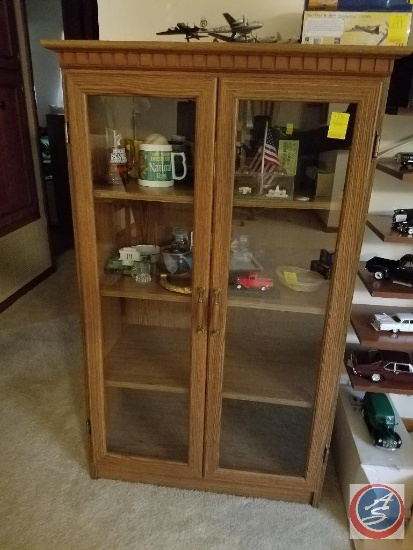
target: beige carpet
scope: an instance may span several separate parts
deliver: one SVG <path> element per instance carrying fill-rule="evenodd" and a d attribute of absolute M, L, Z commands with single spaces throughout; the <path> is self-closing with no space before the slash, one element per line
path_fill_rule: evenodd
<path fill-rule="evenodd" d="M 329 465 L 325 488 L 319 509 L 304 505 L 228 496 L 104 480 L 90 480 L 85 451 L 84 399 L 81 349 L 73 251 L 60 258 L 58 272 L 21 299 L 0 316 L 0 396 L 1 400 L 0 429 L 0 550 L 144 549 L 167 550 L 183 549 L 350 550 L 345 512 L 333 466 Z"/>

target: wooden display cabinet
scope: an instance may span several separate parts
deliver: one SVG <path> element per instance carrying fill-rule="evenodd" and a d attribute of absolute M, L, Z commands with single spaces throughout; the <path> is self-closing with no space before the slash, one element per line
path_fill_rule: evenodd
<path fill-rule="evenodd" d="M 96 476 L 314 503 L 319 501 L 330 442 L 341 362 L 369 197 L 376 134 L 380 128 L 388 82 L 394 59 L 407 53 L 403 48 L 336 48 L 297 45 L 66 42 L 45 42 L 46 47 L 58 52 L 64 75 L 76 242 L 84 328 L 91 449 L 91 471 Z M 185 129 L 192 176 L 168 189 L 140 187 L 132 168 L 128 183 L 113 186 L 106 184 L 105 128 L 115 129 L 125 138 L 134 139 L 137 146 L 150 134 L 174 135 Z M 173 292 L 159 285 L 163 265 L 152 265 L 152 282 L 138 285 L 129 275 L 105 272 L 106 260 L 121 247 L 142 244 L 167 245 L 175 226 L 193 232 L 191 280 L 192 295 Z M 346 173 L 342 173 L 343 192 L 317 197 L 308 170 L 320 163 L 320 154 L 345 148 L 350 153 Z M 289 266 L 309 269 L 311 261 L 319 257 L 320 249 L 336 250 L 332 276 L 310 292 L 295 291 L 278 280 L 277 268 L 291 286 L 308 283 Z M 269 127 L 280 151 L 281 141 L 295 140 L 299 156 L 279 159 L 282 169 L 268 164 L 261 176 L 262 145 Z M 273 282 L 273 289 L 237 289 L 236 277 L 253 271 Z M 331 113 L 350 113 L 347 132 L 332 138 L 327 135 Z M 316 211 L 337 211 L 341 222 L 337 234 L 324 231 Z"/>

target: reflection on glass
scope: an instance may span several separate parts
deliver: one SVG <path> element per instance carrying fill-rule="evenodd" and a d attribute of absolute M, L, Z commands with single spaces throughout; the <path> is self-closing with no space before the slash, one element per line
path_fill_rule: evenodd
<path fill-rule="evenodd" d="M 221 467 L 249 470 L 282 475 L 305 476 L 314 404 L 315 392 L 321 358 L 330 284 L 334 273 L 334 253 L 344 191 L 348 158 L 356 109 L 354 105 L 260 101 L 239 101 L 236 135 L 236 159 L 234 183 L 234 202 L 230 245 L 228 303 L 224 365 L 222 416 L 219 463 Z"/>

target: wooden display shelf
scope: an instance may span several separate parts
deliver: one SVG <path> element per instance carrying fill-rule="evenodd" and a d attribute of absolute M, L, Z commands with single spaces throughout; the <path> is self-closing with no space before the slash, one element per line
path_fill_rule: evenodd
<path fill-rule="evenodd" d="M 413 351 L 413 333 L 408 334 L 404 333 L 399 333 L 395 334 L 391 332 L 376 331 L 371 325 L 371 320 L 374 314 L 379 313 L 384 313 L 393 314 L 397 312 L 411 312 L 410 308 L 398 308 L 397 306 L 389 307 L 362 305 L 354 305 L 351 314 L 351 323 L 359 341 L 362 346 L 370 348 L 409 351 Z"/>
<path fill-rule="evenodd" d="M 365 264 L 361 262 L 359 265 L 358 275 L 369 292 L 374 297 L 402 299 L 413 299 L 413 286 L 407 286 L 386 280 L 378 281 L 374 278 L 372 274 L 367 271 L 364 266 Z"/>
<path fill-rule="evenodd" d="M 297 352 L 291 349 L 291 341 L 280 338 L 276 339 L 264 336 L 232 334 L 227 333 L 224 366 L 224 378 L 222 396 L 228 399 L 285 405 L 297 407 L 309 408 L 313 406 L 315 388 L 316 368 L 315 364 L 311 364 L 311 353 L 307 354 L 302 350 Z M 314 356 L 313 363 L 318 358 Z M 302 349 L 307 348 L 304 343 Z M 296 349 L 300 348 L 299 342 Z"/>
<path fill-rule="evenodd" d="M 154 276 L 151 282 L 143 284 L 137 284 L 130 275 L 106 275 L 101 283 L 101 295 L 104 296 L 162 301 L 188 303 L 191 303 L 191 295 L 177 293 L 167 290 L 160 285 L 156 276 Z"/>
<path fill-rule="evenodd" d="M 311 293 L 295 292 L 285 287 L 263 293 L 259 291 L 252 293 L 248 291 L 240 291 L 230 288 L 228 296 L 228 306 L 233 307 L 279 311 L 285 311 L 318 314 L 324 314 L 328 296 L 328 283 L 321 288 Z M 155 278 L 149 283 L 142 285 L 136 284 L 130 275 L 106 275 L 101 284 L 101 295 L 103 296 L 171 302 L 191 303 L 191 295 L 177 293 L 164 289 Z"/>
<path fill-rule="evenodd" d="M 136 325 L 129 325 L 104 361 L 104 377 L 106 386 L 178 393 L 188 393 L 190 376 L 189 371 L 191 357 L 190 352 L 190 331 L 185 329 L 155 327 Z"/>
<path fill-rule="evenodd" d="M 394 230 L 391 228 L 392 220 L 392 216 L 376 215 L 369 215 L 366 221 L 366 224 L 382 241 L 387 242 L 401 244 L 413 244 L 413 235 L 407 235 Z"/>
<path fill-rule="evenodd" d="M 284 344 L 269 337 L 252 336 L 248 337 L 228 334 L 226 344 L 223 397 L 233 399 L 309 408 L 313 405 L 316 367 L 309 364 L 308 356 L 300 353 L 301 361 L 295 356 L 288 362 L 291 353 L 288 342 Z M 153 327 L 130 324 L 104 361 L 104 377 L 106 386 L 176 393 L 188 393 L 190 376 L 189 370 L 190 358 L 190 331 L 186 329 Z"/>
<path fill-rule="evenodd" d="M 409 168 L 404 168 L 400 167 L 400 164 L 393 160 L 387 159 L 378 162 L 376 166 L 377 169 L 390 175 L 398 179 L 405 181 L 413 181 L 413 171 L 408 169 Z"/>
<path fill-rule="evenodd" d="M 341 202 L 322 199 L 316 199 L 308 201 L 304 201 L 288 199 L 276 199 L 264 197 L 248 197 L 236 195 L 233 200 L 233 206 L 252 208 L 269 208 L 313 210 L 339 210 L 341 207 Z"/>
<path fill-rule="evenodd" d="M 133 181 L 129 181 L 126 185 L 114 186 L 104 186 L 98 185 L 94 187 L 93 193 L 96 200 L 124 200 L 147 201 L 153 201 L 169 203 L 183 203 L 190 204 L 194 202 L 194 193 L 193 189 L 187 187 L 176 185 L 166 188 L 156 188 L 144 187 Z"/>
<path fill-rule="evenodd" d="M 396 381 L 383 381 L 376 383 L 370 381 L 366 379 L 356 375 L 352 371 L 350 367 L 346 367 L 347 372 L 349 376 L 351 384 L 354 389 L 358 391 L 365 391 L 377 393 L 391 393 L 409 395 L 413 395 L 413 384 L 410 385 L 399 383 Z"/>
<path fill-rule="evenodd" d="M 263 292 L 261 291 L 254 292 L 246 290 L 237 290 L 230 287 L 228 295 L 228 306 L 233 307 L 281 311 L 298 312 L 324 315 L 328 298 L 329 286 L 327 280 L 320 288 L 313 292 L 300 292 L 292 290 L 276 282 L 276 289 Z"/>

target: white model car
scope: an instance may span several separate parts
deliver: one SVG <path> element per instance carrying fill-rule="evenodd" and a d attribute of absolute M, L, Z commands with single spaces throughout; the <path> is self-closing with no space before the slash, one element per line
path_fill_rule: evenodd
<path fill-rule="evenodd" d="M 397 313 L 393 315 L 384 314 L 374 314 L 371 324 L 375 330 L 380 331 L 391 331 L 395 333 L 399 332 L 413 332 L 413 313 Z"/>

